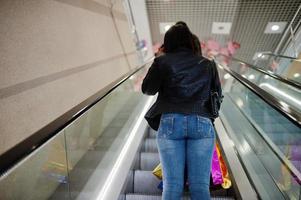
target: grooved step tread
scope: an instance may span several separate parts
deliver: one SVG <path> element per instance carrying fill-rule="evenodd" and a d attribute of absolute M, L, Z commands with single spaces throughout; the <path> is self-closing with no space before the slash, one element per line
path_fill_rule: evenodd
<path fill-rule="evenodd" d="M 151 195 L 135 194 L 127 194 L 125 198 L 125 200 L 161 200 L 162 197 L 158 195 Z M 211 197 L 212 200 L 234 200 L 234 198 L 226 197 Z M 187 196 L 185 196 L 181 198 L 183 199 L 181 200 L 189 200 L 191 199 Z"/>

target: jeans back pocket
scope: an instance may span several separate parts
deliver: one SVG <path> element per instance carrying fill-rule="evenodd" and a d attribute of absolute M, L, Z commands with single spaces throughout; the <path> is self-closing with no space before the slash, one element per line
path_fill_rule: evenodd
<path fill-rule="evenodd" d="M 171 114 L 162 114 L 160 121 L 160 124 L 158 132 L 158 136 L 160 137 L 160 135 L 164 137 L 166 137 L 172 134 L 173 130 L 174 122 L 174 116 Z"/>
<path fill-rule="evenodd" d="M 213 138 L 214 136 L 214 131 L 211 129 L 213 128 L 211 120 L 208 118 L 203 117 L 199 116 L 197 116 L 197 130 L 198 134 L 200 137 L 201 138 Z"/>

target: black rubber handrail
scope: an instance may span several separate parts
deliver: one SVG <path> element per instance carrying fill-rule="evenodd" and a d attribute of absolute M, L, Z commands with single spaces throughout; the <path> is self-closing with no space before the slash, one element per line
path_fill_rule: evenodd
<path fill-rule="evenodd" d="M 268 104 L 277 110 L 284 116 L 296 125 L 301 128 L 301 113 L 293 108 L 292 106 L 288 105 L 283 105 L 283 101 L 282 101 L 278 99 L 274 96 L 269 93 L 250 81 L 228 67 L 221 64 L 219 64 L 223 69 L 224 70 L 241 83 L 253 92 Z"/>
<path fill-rule="evenodd" d="M 27 138 L 10 149 L 3 153 L 0 157 L 0 177 L 4 174 L 21 160 L 26 157 L 39 147 L 45 143 L 56 135 L 62 130 L 66 127 L 73 122 L 84 113 L 86 112 L 97 103 L 100 101 L 133 75 L 145 67 L 153 60 L 151 59 L 144 64 L 130 71 L 115 81 L 114 81 L 102 89 L 79 104 L 69 110 Z"/>
<path fill-rule="evenodd" d="M 237 61 L 241 63 L 244 63 L 246 66 L 251 68 L 262 73 L 280 81 L 286 84 L 296 88 L 300 90 L 301 90 L 301 83 L 298 82 L 291 79 L 286 78 L 282 76 L 276 74 L 257 67 L 253 65 L 241 60 L 237 58 L 230 57 L 222 54 L 219 54 L 233 60 Z"/>

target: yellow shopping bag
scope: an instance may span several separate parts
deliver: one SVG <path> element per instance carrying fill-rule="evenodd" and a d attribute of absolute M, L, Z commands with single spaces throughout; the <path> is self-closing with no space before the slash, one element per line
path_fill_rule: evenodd
<path fill-rule="evenodd" d="M 158 179 L 162 180 L 162 176 L 163 172 L 162 171 L 161 163 L 159 163 L 152 172 Z"/>

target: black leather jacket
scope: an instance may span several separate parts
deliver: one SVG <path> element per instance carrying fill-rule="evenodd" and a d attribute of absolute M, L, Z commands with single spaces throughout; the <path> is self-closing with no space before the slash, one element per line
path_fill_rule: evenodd
<path fill-rule="evenodd" d="M 159 125 L 160 118 L 162 113 L 172 113 L 195 114 L 200 115 L 204 117 L 213 118 L 210 109 L 210 89 L 211 81 L 214 81 L 220 95 L 221 95 L 221 87 L 215 63 L 201 56 L 195 55 L 190 49 L 182 48 L 174 52 L 161 55 L 155 59 L 146 76 L 143 81 L 142 88 L 142 93 L 149 95 L 154 95 L 158 92 L 158 98 L 154 104 L 147 113 L 145 117 L 153 129 L 157 130 Z M 212 77 L 212 70 L 215 70 L 215 75 L 214 80 Z"/>

